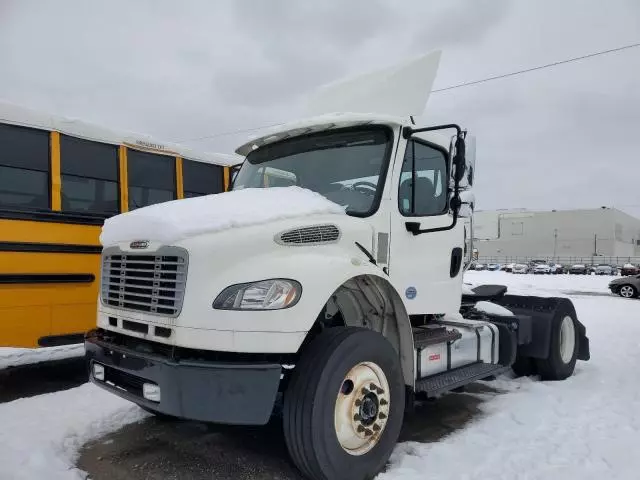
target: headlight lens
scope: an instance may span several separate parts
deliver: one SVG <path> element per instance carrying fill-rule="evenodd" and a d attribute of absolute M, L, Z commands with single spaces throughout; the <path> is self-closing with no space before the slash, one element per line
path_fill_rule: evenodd
<path fill-rule="evenodd" d="M 238 310 L 274 310 L 286 308 L 294 306 L 299 300 L 302 290 L 301 284 L 293 280 L 283 279 L 273 279 L 255 282 L 233 285 L 223 290 L 213 302 L 213 309 Z"/>

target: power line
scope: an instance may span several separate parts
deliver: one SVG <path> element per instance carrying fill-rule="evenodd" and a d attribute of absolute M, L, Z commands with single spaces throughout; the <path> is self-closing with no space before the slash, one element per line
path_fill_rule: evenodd
<path fill-rule="evenodd" d="M 588 54 L 546 64 L 499 75 L 453 85 L 433 90 L 431 94 L 484 83 L 491 81 L 510 77 L 574 62 L 608 54 L 623 51 L 629 49 L 640 47 L 640 43 L 634 43 L 611 49 L 595 52 Z M 282 125 L 282 123 L 278 123 L 257 127 L 228 131 L 200 137 L 178 141 L 179 142 L 196 141 L 235 134 L 249 132 Z"/>
<path fill-rule="evenodd" d="M 555 62 L 509 73 L 485 78 L 483 79 L 467 82 L 465 82 L 455 85 L 438 89 L 432 91 L 432 93 L 440 92 L 488 82 L 494 80 L 505 78 L 548 68 L 560 65 L 574 62 L 594 57 L 617 52 L 633 48 L 639 47 L 640 43 L 635 43 L 612 49 L 592 53 Z"/>

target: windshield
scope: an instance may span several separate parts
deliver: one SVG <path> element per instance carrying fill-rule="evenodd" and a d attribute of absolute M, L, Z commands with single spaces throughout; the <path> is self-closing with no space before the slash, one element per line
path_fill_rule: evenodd
<path fill-rule="evenodd" d="M 366 216 L 374 213 L 378 206 L 384 181 L 390 151 L 391 135 L 387 128 L 377 127 L 368 127 L 364 129 L 353 129 L 338 131 L 328 131 L 282 141 L 264 146 L 248 155 L 234 182 L 233 189 L 296 186 L 309 189 L 346 208 L 348 214 L 359 216 Z"/>

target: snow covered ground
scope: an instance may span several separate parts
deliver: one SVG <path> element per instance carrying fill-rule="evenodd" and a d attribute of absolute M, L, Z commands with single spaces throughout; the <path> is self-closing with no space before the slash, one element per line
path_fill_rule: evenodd
<path fill-rule="evenodd" d="M 513 275 L 500 272 L 469 272 L 464 279 L 472 284 L 492 283 L 509 285 L 509 292 L 546 296 L 553 295 L 570 296 L 575 305 L 579 319 L 585 324 L 590 338 L 591 358 L 590 362 L 578 362 L 575 375 L 564 382 L 542 382 L 527 378 L 515 379 L 502 378 L 487 384 L 508 390 L 507 394 L 495 396 L 481 406 L 483 415 L 458 432 L 434 444 L 404 443 L 397 447 L 387 472 L 379 476 L 379 480 L 466 479 L 543 479 L 547 480 L 640 479 L 640 458 L 632 453 L 640 443 L 640 389 L 637 384 L 640 361 L 640 300 L 628 300 L 613 296 L 603 296 L 611 277 Z"/>
<path fill-rule="evenodd" d="M 505 377 L 489 384 L 509 391 L 504 395 L 488 395 L 481 407 L 483 413 L 463 429 L 436 443 L 424 444 L 409 442 L 398 445 L 387 470 L 378 480 L 471 479 L 520 479 L 535 480 L 635 479 L 640 478 L 640 458 L 633 453 L 640 442 L 640 390 L 635 381 L 640 363 L 640 300 L 627 300 L 606 294 L 609 277 L 553 276 L 520 276 L 497 272 L 469 272 L 465 279 L 470 282 L 508 284 L 511 292 L 546 295 L 569 295 L 575 303 L 580 320 L 586 325 L 591 344 L 592 361 L 578 363 L 575 376 L 563 382 L 540 382 L 529 378 L 512 380 Z M 70 390 L 0 404 L 0 479 L 30 479 L 73 480 L 85 477 L 73 465 L 79 449 L 86 441 L 145 417 L 140 409 L 90 384 Z"/>
<path fill-rule="evenodd" d="M 128 402 L 106 392 L 91 384 L 86 384 L 80 387 L 64 391 L 18 400 L 0 405 L 0 480 L 77 480 L 86 478 L 85 474 L 74 467 L 75 458 L 81 446 L 90 439 L 100 436 L 145 416 L 142 410 Z"/>
<path fill-rule="evenodd" d="M 56 347 L 51 347 L 34 349 L 20 348 L 0 347 L 0 370 L 6 368 L 51 361 L 60 360 L 82 356 L 84 353 L 84 344 L 75 344 Z"/>

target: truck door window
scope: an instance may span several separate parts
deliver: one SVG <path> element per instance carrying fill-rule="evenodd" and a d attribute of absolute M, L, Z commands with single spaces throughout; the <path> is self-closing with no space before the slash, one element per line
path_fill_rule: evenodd
<path fill-rule="evenodd" d="M 407 145 L 400 176 L 398 200 L 400 213 L 405 216 L 428 216 L 444 214 L 447 210 L 447 160 L 444 152 L 428 145 L 417 141 L 410 141 Z"/>

